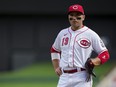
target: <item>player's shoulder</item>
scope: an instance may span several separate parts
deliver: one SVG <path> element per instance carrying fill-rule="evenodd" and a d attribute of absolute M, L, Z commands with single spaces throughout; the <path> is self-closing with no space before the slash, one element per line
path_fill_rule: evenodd
<path fill-rule="evenodd" d="M 89 28 L 88 29 L 86 35 L 92 39 L 92 40 L 96 40 L 100 38 L 100 36 L 93 30 Z"/>
<path fill-rule="evenodd" d="M 58 33 L 62 34 L 67 33 L 69 28 L 70 27 L 68 27 L 63 29 Z"/>
<path fill-rule="evenodd" d="M 60 31 L 64 32 L 67 32 L 69 28 L 68 26 L 67 28 L 64 28 Z"/>
<path fill-rule="evenodd" d="M 60 30 L 58 34 L 58 37 L 62 37 L 64 34 L 68 33 L 68 28 L 63 28 L 65 29 Z"/>
<path fill-rule="evenodd" d="M 89 35 L 94 36 L 98 36 L 98 35 L 95 31 L 88 27 L 87 26 Z"/>

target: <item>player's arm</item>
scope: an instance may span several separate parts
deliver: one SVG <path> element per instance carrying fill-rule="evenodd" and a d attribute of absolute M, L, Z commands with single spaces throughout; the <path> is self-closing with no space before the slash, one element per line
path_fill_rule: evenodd
<path fill-rule="evenodd" d="M 99 53 L 97 57 L 92 59 L 91 58 L 92 63 L 96 66 L 103 64 L 108 61 L 109 57 L 109 53 L 106 49 L 106 51 Z"/>
<path fill-rule="evenodd" d="M 97 57 L 92 59 L 92 61 L 95 66 L 103 64 L 108 61 L 108 60 L 110 57 L 109 53 L 104 43 L 98 35 L 99 34 L 93 33 L 92 36 L 93 34 L 92 41 L 92 46 L 94 50 L 98 55 Z"/>
<path fill-rule="evenodd" d="M 51 57 L 53 66 L 56 74 L 59 76 L 62 74 L 61 68 L 59 67 L 60 57 L 60 52 L 56 51 L 52 46 L 51 51 Z"/>

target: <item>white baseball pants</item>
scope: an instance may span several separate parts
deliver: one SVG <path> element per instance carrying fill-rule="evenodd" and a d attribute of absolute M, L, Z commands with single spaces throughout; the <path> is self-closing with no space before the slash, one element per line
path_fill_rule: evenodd
<path fill-rule="evenodd" d="M 93 81 L 92 80 L 88 82 L 86 80 L 86 72 L 85 71 L 82 71 L 74 73 L 71 74 L 67 73 L 63 73 L 59 78 L 58 84 L 57 87 L 92 87 L 92 83 Z"/>

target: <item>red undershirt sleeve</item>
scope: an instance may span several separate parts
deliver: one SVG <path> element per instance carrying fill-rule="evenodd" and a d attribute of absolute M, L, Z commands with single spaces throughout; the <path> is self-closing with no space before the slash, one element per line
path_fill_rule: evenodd
<path fill-rule="evenodd" d="M 103 64 L 108 61 L 108 60 L 110 57 L 109 52 L 107 51 L 105 51 L 101 53 L 98 55 L 98 57 L 101 61 L 101 64 Z"/>

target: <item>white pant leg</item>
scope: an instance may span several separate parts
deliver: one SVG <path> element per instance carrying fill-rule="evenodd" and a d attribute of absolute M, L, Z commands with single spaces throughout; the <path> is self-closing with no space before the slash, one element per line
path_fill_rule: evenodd
<path fill-rule="evenodd" d="M 73 86 L 71 87 L 92 87 L 92 81 L 86 82 L 87 81 L 83 81 L 81 82 L 80 82 L 76 84 Z"/>
<path fill-rule="evenodd" d="M 59 78 L 59 79 L 57 87 L 69 87 L 68 80 L 69 82 L 69 74 L 65 73 L 63 73 Z"/>
<path fill-rule="evenodd" d="M 59 81 L 57 87 L 92 87 L 92 80 L 88 82 L 86 82 L 86 72 L 84 71 L 80 71 L 82 72 L 79 72 L 71 74 L 64 73 L 60 76 Z"/>

